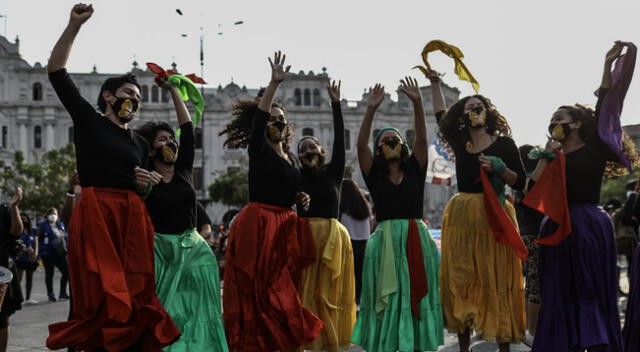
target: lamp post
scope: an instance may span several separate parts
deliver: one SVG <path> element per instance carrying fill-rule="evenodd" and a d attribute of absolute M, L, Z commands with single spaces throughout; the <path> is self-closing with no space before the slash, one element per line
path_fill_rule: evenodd
<path fill-rule="evenodd" d="M 205 179 L 205 159 L 204 136 L 205 127 L 204 122 L 205 110 L 201 116 L 200 127 L 200 141 L 202 149 L 201 153 L 201 178 L 200 182 L 202 187 L 202 199 L 206 198 L 205 194 L 206 192 L 206 188 L 204 183 Z M 200 26 L 199 45 L 200 53 L 199 51 L 200 65 L 200 77 L 204 78 L 204 30 L 203 26 Z M 200 89 L 203 100 L 205 99 L 204 84 L 201 84 Z M 180 16 L 184 16 L 183 12 L 179 9 L 175 9 L 176 13 Z M 218 24 L 218 35 L 223 35 L 220 24 Z M 237 21 L 232 24 L 235 26 L 240 25 L 244 23 L 243 21 Z M 181 37 L 185 38 L 189 36 L 184 32 Z"/>

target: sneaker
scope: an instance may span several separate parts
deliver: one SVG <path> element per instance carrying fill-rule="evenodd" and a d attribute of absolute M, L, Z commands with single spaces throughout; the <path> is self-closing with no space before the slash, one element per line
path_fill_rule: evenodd
<path fill-rule="evenodd" d="M 525 335 L 525 337 L 522 342 L 525 345 L 528 347 L 532 348 L 533 343 L 534 339 L 534 335 L 531 334 L 529 330 L 526 330 Z"/>
<path fill-rule="evenodd" d="M 23 304 L 30 305 L 37 305 L 39 302 L 33 299 L 28 299 L 23 302 Z"/>
<path fill-rule="evenodd" d="M 58 300 L 56 299 L 54 294 L 48 294 L 48 300 L 51 302 L 55 302 Z"/>
<path fill-rule="evenodd" d="M 60 294 L 58 299 L 61 300 L 68 300 L 69 298 L 69 297 L 66 293 L 64 294 Z"/>

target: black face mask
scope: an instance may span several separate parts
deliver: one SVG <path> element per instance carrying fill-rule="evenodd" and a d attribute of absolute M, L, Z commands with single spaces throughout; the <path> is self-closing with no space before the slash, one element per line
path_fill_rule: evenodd
<path fill-rule="evenodd" d="M 323 165 L 325 160 L 325 157 L 320 153 L 307 153 L 307 154 L 300 158 L 303 165 L 310 168 L 317 168 Z"/>
<path fill-rule="evenodd" d="M 561 123 L 563 124 L 555 123 L 551 123 L 548 128 L 549 133 L 551 138 L 557 141 L 561 141 L 567 138 L 569 134 L 570 134 L 572 130 L 570 126 L 568 125 L 571 123 Z"/>
<path fill-rule="evenodd" d="M 404 144 L 396 140 L 392 140 L 386 142 L 378 147 L 378 154 L 386 160 L 395 160 L 404 159 L 407 153 L 406 146 L 405 148 Z"/>
<path fill-rule="evenodd" d="M 277 121 L 267 126 L 267 136 L 271 142 L 277 143 L 282 141 L 286 138 L 288 126 L 287 122 L 281 121 Z"/>
<path fill-rule="evenodd" d="M 169 142 L 163 146 L 155 149 L 155 153 L 154 158 L 164 163 L 169 164 L 173 164 L 176 162 L 178 153 L 178 145 L 173 142 Z"/>
<path fill-rule="evenodd" d="M 137 111 L 139 106 L 139 101 L 128 98 L 124 98 L 116 97 L 118 99 L 111 106 L 112 109 L 116 117 L 123 123 L 127 123 L 131 121 L 134 117 Z"/>
<path fill-rule="evenodd" d="M 465 123 L 468 127 L 473 128 L 483 128 L 486 124 L 487 113 L 484 108 L 480 107 L 476 107 L 471 111 L 466 114 L 466 118 Z"/>

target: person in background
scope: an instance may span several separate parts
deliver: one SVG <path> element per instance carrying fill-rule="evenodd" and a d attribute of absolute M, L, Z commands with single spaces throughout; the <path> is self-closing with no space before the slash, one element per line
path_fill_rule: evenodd
<path fill-rule="evenodd" d="M 46 214 L 45 220 L 39 223 L 37 232 L 39 240 L 40 253 L 45 269 L 45 282 L 49 301 L 54 302 L 56 301 L 53 288 L 53 279 L 56 266 L 61 274 L 59 292 L 59 299 L 69 299 L 67 292 L 68 277 L 67 254 L 67 243 L 68 239 L 66 230 L 64 225 L 58 218 L 58 213 L 56 208 L 50 208 Z"/>
<path fill-rule="evenodd" d="M 213 234 L 212 227 L 212 222 L 207 213 L 204 207 L 200 202 L 196 202 L 196 224 L 197 222 L 196 228 L 198 232 L 202 237 L 204 239 L 211 245 L 213 240 L 212 235 Z"/>
<path fill-rule="evenodd" d="M 31 220 L 27 214 L 21 213 L 21 220 L 23 224 L 23 230 L 20 235 L 20 239 L 25 246 L 16 258 L 16 264 L 18 275 L 17 279 L 20 284 L 24 274 L 26 274 L 25 278 L 26 290 L 25 289 L 26 299 L 23 303 L 33 305 L 38 304 L 38 301 L 31 299 L 31 294 L 33 283 L 33 274 L 39 265 L 38 260 L 39 255 L 38 250 L 38 244 L 36 231 L 32 226 Z"/>
<path fill-rule="evenodd" d="M 633 261 L 629 263 L 630 269 L 630 277 L 629 281 L 630 285 L 624 328 L 622 332 L 622 336 L 623 344 L 628 352 L 635 351 L 640 351 L 640 245 L 637 244 Z M 631 217 L 636 221 L 640 221 L 640 200 L 638 200 L 640 192 L 640 178 L 635 183 L 635 188 L 628 193 L 628 200 Z"/>
<path fill-rule="evenodd" d="M 21 288 L 13 258 L 18 253 L 15 253 L 15 240 L 18 239 L 23 230 L 23 225 L 19 210 L 19 204 L 22 199 L 22 190 L 18 188 L 10 203 L 4 203 L 0 204 L 0 266 L 7 268 L 12 272 L 14 278 L 9 285 L 5 294 L 4 299 L 0 308 L 0 352 L 6 352 L 9 338 L 9 318 L 15 311 L 20 310 L 23 299 Z"/>
<path fill-rule="evenodd" d="M 370 205 L 361 190 L 353 179 L 343 179 L 340 202 L 340 222 L 347 228 L 352 244 L 354 260 L 354 267 L 356 291 L 356 301 L 359 305 L 362 285 L 362 271 L 365 251 L 368 239 L 371 233 L 371 220 L 372 214 Z"/>

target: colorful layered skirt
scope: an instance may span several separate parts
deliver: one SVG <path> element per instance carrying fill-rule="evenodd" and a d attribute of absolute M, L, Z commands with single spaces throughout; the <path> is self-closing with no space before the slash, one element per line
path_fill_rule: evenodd
<path fill-rule="evenodd" d="M 155 234 L 155 269 L 156 291 L 158 297 L 182 334 L 180 340 L 163 350 L 170 352 L 187 352 L 200 351 L 223 352 L 228 351 L 222 320 L 221 307 L 219 270 L 217 260 L 208 244 L 198 233 L 194 228 L 181 233 L 173 234 Z"/>
<path fill-rule="evenodd" d="M 363 347 L 368 352 L 429 350 L 434 351 L 444 344 L 442 313 L 439 288 L 439 258 L 437 248 L 426 225 L 419 219 L 396 219 L 381 221 L 367 243 L 363 268 L 363 282 L 359 313 L 352 337 L 352 342 Z M 411 249 L 408 245 L 411 226 L 417 230 L 428 287 L 428 293 L 418 301 L 416 308 L 412 304 L 412 286 L 409 261 L 409 253 Z"/>
<path fill-rule="evenodd" d="M 180 333 L 156 296 L 154 274 L 154 236 L 153 227 L 145 206 L 139 195 L 127 190 L 83 187 L 82 197 L 75 206 L 70 226 L 68 249 L 69 270 L 71 286 L 73 319 L 50 325 L 47 347 L 54 350 L 69 347 L 86 351 L 102 350 L 121 351 L 135 345 L 138 350 L 156 352 L 178 340 Z"/>
<path fill-rule="evenodd" d="M 308 222 L 315 245 L 317 260 L 303 270 L 299 291 L 303 306 L 320 318 L 324 325 L 319 337 L 304 346 L 304 350 L 318 350 L 336 352 L 349 348 L 351 344 L 351 336 L 356 317 L 354 266 L 353 252 L 349 235 L 346 228 L 336 219 L 318 218 L 304 218 L 300 220 Z"/>
<path fill-rule="evenodd" d="M 441 278 L 441 292 L 445 323 L 448 330 L 453 333 L 462 333 L 468 330 L 475 330 L 477 336 L 485 340 L 500 343 L 518 343 L 523 339 L 525 328 L 524 285 L 521 261 L 511 247 L 496 242 L 492 231 L 487 221 L 482 193 L 457 193 L 449 202 L 443 215 L 441 245 L 442 249 Z M 514 207 L 506 201 L 504 208 L 512 222 L 517 226 Z"/>
<path fill-rule="evenodd" d="M 307 223 L 301 221 L 292 209 L 258 203 L 254 202 L 245 207 L 237 216 L 231 229 L 225 260 L 223 295 L 223 317 L 228 344 L 231 351 L 289 351 L 312 341 L 318 337 L 323 326 L 322 321 L 302 305 L 297 289 L 303 269 L 315 261 L 315 248 Z"/>
<path fill-rule="evenodd" d="M 534 352 L 582 350 L 616 352 L 623 351 L 617 302 L 618 279 L 617 256 L 613 231 L 613 225 L 607 213 L 595 204 L 576 204 L 569 207 L 572 231 L 564 241 L 555 246 L 540 245 L 539 250 L 541 303 L 533 348 Z M 556 231 L 557 225 L 545 218 L 541 226 L 540 237 L 546 237 Z"/>

